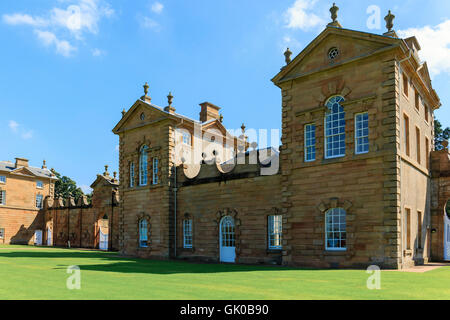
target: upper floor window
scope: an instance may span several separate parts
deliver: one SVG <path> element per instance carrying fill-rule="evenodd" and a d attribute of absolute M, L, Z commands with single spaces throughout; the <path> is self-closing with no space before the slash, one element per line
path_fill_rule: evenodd
<path fill-rule="evenodd" d="M 142 219 L 139 223 L 139 247 L 144 248 L 148 247 L 148 224 L 146 219 Z"/>
<path fill-rule="evenodd" d="M 148 169 L 148 148 L 145 144 L 141 149 L 140 154 L 139 174 L 139 185 L 141 186 L 145 186 L 147 185 Z"/>
<path fill-rule="evenodd" d="M 182 134 L 182 138 L 183 144 L 190 145 L 191 145 L 191 134 L 189 132 L 185 131 L 183 131 Z"/>
<path fill-rule="evenodd" d="M 42 209 L 43 207 L 43 195 L 39 194 L 37 195 L 36 196 L 36 208 Z"/>
<path fill-rule="evenodd" d="M 325 215 L 326 229 L 325 235 L 326 239 L 326 250 L 346 250 L 346 211 L 341 208 L 334 208 L 327 211 Z"/>
<path fill-rule="evenodd" d="M 404 138 L 405 148 L 405 152 L 407 156 L 410 156 L 410 146 L 409 127 L 409 118 L 405 113 L 404 115 Z"/>
<path fill-rule="evenodd" d="M 420 135 L 421 137 L 420 130 L 417 126 L 416 128 L 416 155 L 417 161 L 420 165 L 421 163 L 421 140 Z"/>
<path fill-rule="evenodd" d="M 155 185 L 159 183 L 159 179 L 158 175 L 159 173 L 159 169 L 158 167 L 159 163 L 158 158 L 154 158 L 153 161 L 153 184 Z"/>
<path fill-rule="evenodd" d="M 269 249 L 282 249 L 282 216 L 280 215 L 276 215 L 272 216 L 268 216 L 268 232 L 269 244 L 268 242 Z"/>
<path fill-rule="evenodd" d="M 6 176 L 0 176 L 0 183 L 5 184 L 6 182 Z"/>
<path fill-rule="evenodd" d="M 355 118 L 355 142 L 356 154 L 361 154 L 369 152 L 369 131 L 368 118 L 368 114 L 366 111 L 365 113 L 361 113 L 356 115 Z"/>
<path fill-rule="evenodd" d="M 328 58 L 332 61 L 334 61 L 339 55 L 339 50 L 335 47 L 331 48 L 328 52 Z"/>
<path fill-rule="evenodd" d="M 42 181 L 37 181 L 36 186 L 38 187 L 36 188 L 43 189 L 44 185 Z"/>
<path fill-rule="evenodd" d="M 430 167 L 430 145 L 429 140 L 426 136 L 425 139 L 425 149 L 426 163 L 426 167 L 429 171 Z"/>
<path fill-rule="evenodd" d="M 134 163 L 131 163 L 130 166 L 130 188 L 133 188 L 134 186 L 135 179 L 135 175 L 134 170 L 135 172 Z"/>
<path fill-rule="evenodd" d="M 2 190 L 0 190 L 0 205 L 5 205 L 6 203 L 6 191 Z"/>
<path fill-rule="evenodd" d="M 426 104 L 424 108 L 425 121 L 428 122 L 429 122 L 429 108 Z"/>
<path fill-rule="evenodd" d="M 345 113 L 341 103 L 345 101 L 343 97 L 339 96 L 335 96 L 328 100 L 326 105 L 328 108 L 325 118 L 325 159 L 334 158 L 345 156 L 346 147 L 345 142 Z"/>
<path fill-rule="evenodd" d="M 183 221 L 183 238 L 184 248 L 192 248 L 193 246 L 192 219 L 187 219 Z"/>
<path fill-rule="evenodd" d="M 420 96 L 416 88 L 415 90 L 414 88 L 415 92 L 415 107 L 417 111 L 420 111 Z"/>
<path fill-rule="evenodd" d="M 409 83 L 408 78 L 404 72 L 403 74 L 403 91 L 406 96 L 408 96 L 409 88 Z"/>
<path fill-rule="evenodd" d="M 305 126 L 305 161 L 308 162 L 315 161 L 316 159 L 316 128 L 315 124 L 309 124 Z"/>

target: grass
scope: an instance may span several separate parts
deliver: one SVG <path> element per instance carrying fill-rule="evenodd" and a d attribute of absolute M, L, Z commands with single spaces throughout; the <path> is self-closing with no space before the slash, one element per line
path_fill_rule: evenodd
<path fill-rule="evenodd" d="M 154 261 L 121 257 L 116 253 L 50 248 L 38 248 L 23 246 L 0 246 L 0 299 L 47 299 L 94 299 L 98 300 L 111 299 L 181 299 L 207 300 L 212 299 L 224 300 L 249 299 L 433 299 L 450 299 L 450 267 L 445 267 L 424 273 L 410 273 L 390 271 L 383 271 L 381 277 L 382 290 L 367 290 L 366 283 L 369 275 L 365 271 L 357 270 L 314 270 L 264 266 L 198 264 L 168 261 Z M 68 277 L 67 266 L 76 265 L 81 268 L 81 290 L 68 290 L 65 285 Z"/>

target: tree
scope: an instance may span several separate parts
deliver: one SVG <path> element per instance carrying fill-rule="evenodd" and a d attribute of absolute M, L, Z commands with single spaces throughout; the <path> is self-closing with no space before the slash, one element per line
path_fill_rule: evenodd
<path fill-rule="evenodd" d="M 446 140 L 448 141 L 450 137 L 450 128 L 448 127 L 444 129 L 442 128 L 442 124 L 436 118 L 435 123 L 435 149 L 438 150 L 442 150 L 443 148 L 442 142 Z"/>
<path fill-rule="evenodd" d="M 56 176 L 57 180 L 55 183 L 55 196 L 58 197 L 67 198 L 71 196 L 72 197 L 76 199 L 80 198 L 80 197 L 84 196 L 84 192 L 78 187 L 77 186 L 76 182 L 74 181 L 70 178 L 66 176 L 61 176 L 61 174 L 52 169 L 52 173 Z"/>

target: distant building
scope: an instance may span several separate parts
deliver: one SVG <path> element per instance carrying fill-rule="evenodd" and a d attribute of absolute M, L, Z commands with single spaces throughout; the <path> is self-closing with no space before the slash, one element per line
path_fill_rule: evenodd
<path fill-rule="evenodd" d="M 47 196 L 54 197 L 54 185 L 56 178 L 46 166 L 45 161 L 41 168 L 31 167 L 27 159 L 16 158 L 15 163 L 6 161 L 0 162 L 0 243 L 10 244 L 31 244 L 43 242 L 43 213 L 44 201 Z"/>

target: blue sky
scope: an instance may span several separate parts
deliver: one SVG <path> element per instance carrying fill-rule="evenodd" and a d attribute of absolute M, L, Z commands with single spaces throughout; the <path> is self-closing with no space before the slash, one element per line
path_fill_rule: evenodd
<path fill-rule="evenodd" d="M 159 1 L 139 0 L 2 0 L 0 4 L 0 37 L 3 42 L 0 58 L 0 134 L 3 138 L 0 160 L 13 160 L 16 156 L 29 158 L 32 166 L 40 166 L 44 158 L 49 166 L 72 178 L 81 186 L 89 186 L 107 163 L 114 172 L 118 166 L 118 138 L 110 131 L 121 118 L 121 109 L 130 107 L 143 93 L 142 85 L 148 80 L 153 103 L 165 107 L 168 92 L 172 91 L 177 112 L 198 119 L 199 103 L 209 101 L 222 107 L 225 126 L 238 129 L 244 121 L 248 128 L 277 129 L 281 127 L 280 90 L 269 81 L 285 63 L 283 53 L 288 45 L 296 56 L 329 22 L 330 1 L 290 0 L 221 0 Z M 446 126 L 450 126 L 449 92 L 450 66 L 450 1 L 428 1 L 425 7 L 423 1 L 357 1 L 343 0 L 336 3 L 340 8 L 338 19 L 345 28 L 381 33 L 385 32 L 383 17 L 390 8 L 396 16 L 394 29 L 404 36 L 415 33 L 422 45 L 422 59 L 427 60 L 432 71 L 433 85 L 440 96 L 443 105 L 436 115 Z M 381 29 L 368 29 L 367 20 L 378 7 L 381 11 Z"/>

